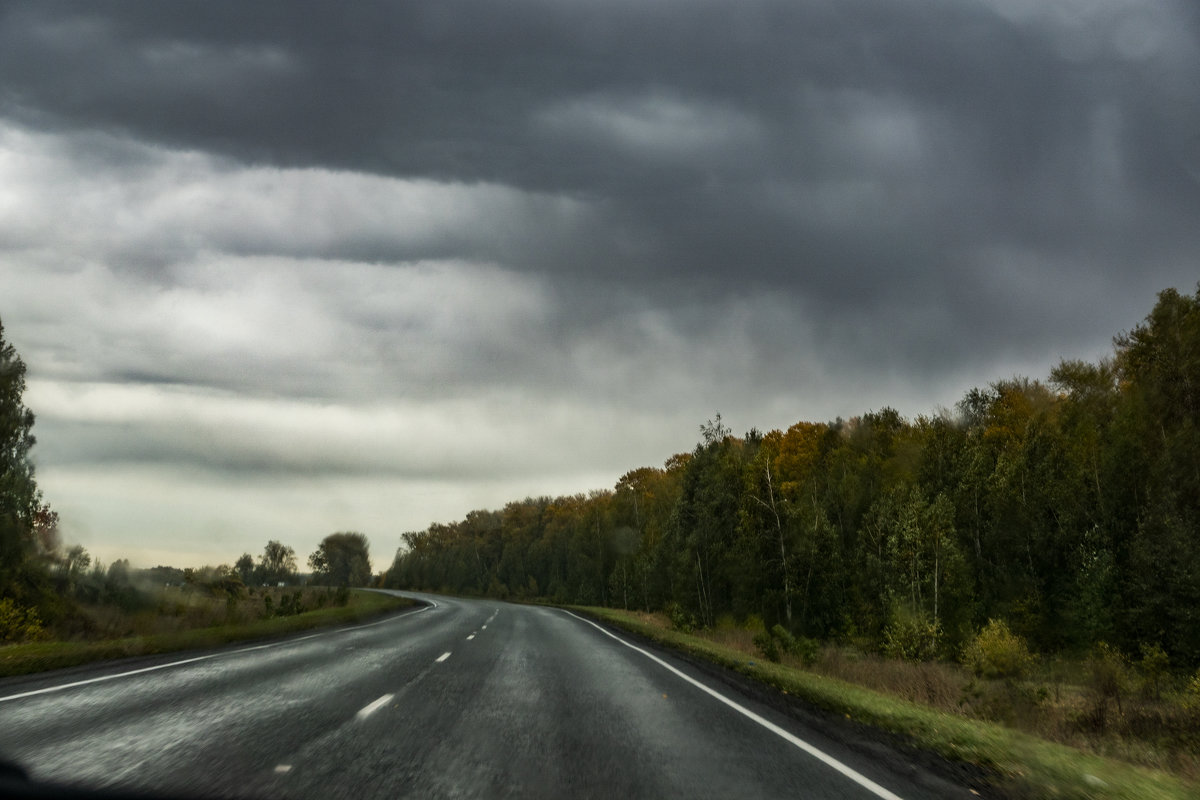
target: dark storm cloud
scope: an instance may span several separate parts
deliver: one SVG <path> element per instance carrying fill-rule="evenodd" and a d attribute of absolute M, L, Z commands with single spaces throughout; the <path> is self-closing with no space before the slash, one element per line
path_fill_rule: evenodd
<path fill-rule="evenodd" d="M 841 1 L 804 3 L 389 3 L 244 5 L 239 3 L 105 4 L 11 4 L 0 13 L 0 112 L 28 129 L 66 134 L 61 146 L 80 172 L 135 179 L 163 154 L 193 151 L 209 158 L 186 202 L 160 202 L 140 228 L 130 223 L 102 242 L 114 271 L 136 269 L 162 289 L 180 283 L 172 267 L 202 247 L 238 257 L 278 256 L 408 264 L 423 259 L 459 259 L 549 277 L 562 312 L 545 318 L 560 346 L 551 362 L 606 340 L 615 359 L 635 353 L 627 322 L 646 308 L 667 309 L 678 334 L 699 342 L 733 303 L 774 295 L 793 315 L 741 319 L 751 358 L 784 365 L 798 329 L 833 362 L 934 374 L 982 357 L 1056 355 L 1134 321 L 1154 290 L 1178 281 L 1200 242 L 1196 142 L 1200 127 L 1197 11 L 1185 4 Z M 118 363 L 120 371 L 228 388 L 239 385 L 218 360 L 173 362 L 153 350 Z M 252 202 L 259 193 L 281 206 L 270 172 L 244 177 L 245 168 L 305 169 L 288 199 L 292 212 L 272 218 Z M 460 372 L 482 381 L 522 375 L 515 352 L 505 359 L 484 355 Z M 433 186 L 447 209 L 469 206 L 470 213 L 422 217 L 399 234 L 392 223 L 427 203 Z M 386 303 L 377 318 L 355 320 L 392 347 L 399 327 Z M 305 390 L 272 366 L 269 354 L 254 372 L 281 392 Z M 372 175 L 420 182 L 415 200 L 372 181 Z M 334 223 L 338 192 L 352 192 L 361 202 Z M 341 170 L 362 175 L 348 188 L 322 179 Z M 134 206 L 138 188 L 117 203 Z"/>
<path fill-rule="evenodd" d="M 680 284 L 714 297 L 744 291 L 782 291 L 832 321 L 907 305 L 913 325 L 940 316 L 945 356 L 955 361 L 1014 336 L 1013 313 L 1082 282 L 1125 291 L 1133 264 L 1173 263 L 1200 243 L 1193 221 L 1200 216 L 1194 145 L 1200 126 L 1197 11 L 1183 4 L 1045 4 L 1057 13 L 1039 13 L 1036 5 L 996 2 L 860 2 L 285 4 L 20 4 L 6 7 L 0 29 L 0 110 L 29 127 L 51 130 L 103 131 L 152 143 L 218 154 L 236 163 L 346 170 L 467 185 L 481 182 L 576 199 L 590 211 L 583 224 L 483 243 L 457 232 L 401 245 L 387 237 L 353 236 L 327 243 L 323 257 L 390 261 L 466 257 L 562 277 L 565 291 L 598 275 L 672 302 Z M 874 353 L 919 359 L 930 347 L 918 329 Z M 1077 329 L 1080 308 L 1032 322 L 1039 335 Z M 280 252 L 252 236 L 225 246 L 239 253 Z M 1042 272 L 1023 284 L 995 280 L 996 270 Z M 1162 265 L 1152 270 L 1160 284 L 1179 275 Z"/>
<path fill-rule="evenodd" d="M 1022 371 L 1041 376 L 1061 357 L 1095 357 L 1148 310 L 1158 289 L 1195 286 L 1200 225 L 1200 6 L 1186 0 L 797 0 L 552 2 L 0 3 L 0 314 L 31 370 L 30 405 L 38 411 L 42 477 L 80 529 L 205 531 L 234 525 L 210 514 L 239 492 L 231 518 L 255 519 L 273 491 L 281 511 L 261 529 L 282 537 L 301 526 L 355 527 L 346 510 L 362 505 L 364 525 L 413 527 L 524 494 L 591 489 L 694 443 L 697 423 L 719 408 L 736 430 L 849 415 L 891 403 L 909 415 L 954 402 L 967 387 Z M 328 477 L 349 500 L 326 509 L 308 483 Z M 153 514 L 140 513 L 147 484 L 161 500 Z"/>

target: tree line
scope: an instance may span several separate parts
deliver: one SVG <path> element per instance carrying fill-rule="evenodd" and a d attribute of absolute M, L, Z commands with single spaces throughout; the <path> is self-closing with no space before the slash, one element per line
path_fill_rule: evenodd
<path fill-rule="evenodd" d="M 911 657 L 953 656 L 990 620 L 1001 620 L 1043 652 L 1083 652 L 1101 643 L 1130 652 L 1159 645 L 1177 666 L 1200 666 L 1200 287 L 1194 295 L 1164 290 L 1144 322 L 1114 339 L 1113 354 L 1097 363 L 1062 361 L 1045 380 L 1011 377 L 968 392 L 952 410 L 906 419 L 890 408 L 832 422 L 799 422 L 789 428 L 734 436 L 719 416 L 703 425 L 695 450 L 624 474 L 612 489 L 559 498 L 530 498 L 405 535 L 384 582 L 393 587 L 667 611 L 679 625 L 712 626 L 720 615 L 754 616 L 808 638 L 849 641 Z"/>

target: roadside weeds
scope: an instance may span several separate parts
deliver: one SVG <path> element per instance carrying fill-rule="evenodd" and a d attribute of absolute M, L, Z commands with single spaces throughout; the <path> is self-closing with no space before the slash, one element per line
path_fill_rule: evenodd
<path fill-rule="evenodd" d="M 1183 800 L 1200 796 L 1200 788 L 1164 772 L 1098 756 L 998 725 L 942 712 L 798 668 L 761 660 L 734 648 L 697 636 L 668 629 L 639 618 L 636 613 L 602 608 L 570 606 L 571 609 L 687 655 L 727 668 L 813 707 L 896 735 L 916 748 L 930 751 L 952 762 L 970 764 L 995 777 L 994 787 L 1009 797 L 1049 797 L 1085 800 Z"/>
<path fill-rule="evenodd" d="M 0 647 L 0 677 L 25 675 L 109 660 L 217 647 L 225 644 L 273 638 L 310 629 L 355 623 L 418 604 L 414 600 L 372 592 L 355 590 L 350 605 L 323 608 L 295 615 L 257 620 L 249 623 L 225 625 L 144 636 L 136 636 L 104 641 L 80 642 L 63 641 L 35 642 Z"/>

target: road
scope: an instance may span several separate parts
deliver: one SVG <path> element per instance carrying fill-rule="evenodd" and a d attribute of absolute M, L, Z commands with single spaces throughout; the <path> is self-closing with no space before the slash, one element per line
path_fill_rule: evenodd
<path fill-rule="evenodd" d="M 205 796 L 323 798 L 609 797 L 626 799 L 667 797 L 924 798 L 945 796 L 947 786 L 890 768 L 898 761 L 853 750 L 664 652 L 654 651 L 563 610 L 415 594 L 430 605 L 375 622 L 272 642 L 0 682 L 0 755 L 24 765 L 35 779 L 97 787 L 125 787 Z"/>

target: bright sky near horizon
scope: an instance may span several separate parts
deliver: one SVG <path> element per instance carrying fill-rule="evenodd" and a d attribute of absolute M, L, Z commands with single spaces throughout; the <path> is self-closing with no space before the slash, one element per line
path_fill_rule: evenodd
<path fill-rule="evenodd" d="M 889 404 L 909 416 L 953 405 L 967 389 L 1018 373 L 1042 378 L 1062 358 L 1098 359 L 1150 310 L 1159 289 L 1194 290 L 1200 274 L 1200 5 L 1181 0 L 754 0 L 436 3 L 0 2 L 0 322 L 27 364 L 39 485 L 62 518 L 64 537 L 103 558 L 182 566 L 227 562 L 279 538 L 304 558 L 332 530 L 360 530 L 370 537 L 376 570 L 388 565 L 402 533 L 518 498 L 611 488 L 621 474 L 694 447 L 699 425 L 719 411 L 736 432 L 851 416 Z"/>

